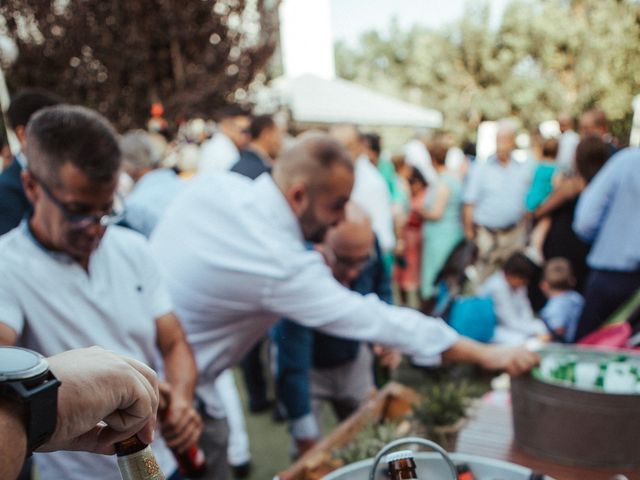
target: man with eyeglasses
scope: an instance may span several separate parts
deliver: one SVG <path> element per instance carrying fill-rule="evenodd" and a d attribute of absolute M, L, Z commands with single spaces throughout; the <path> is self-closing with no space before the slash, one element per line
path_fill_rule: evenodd
<path fill-rule="evenodd" d="M 0 239 L 0 343 L 6 345 L 17 344 L 49 356 L 70 349 L 97 345 L 163 370 L 171 398 L 171 411 L 162 428 L 164 439 L 158 437 L 153 447 L 161 467 L 169 476 L 176 471 L 176 463 L 166 444 L 183 451 L 196 442 L 201 431 L 201 420 L 192 405 L 197 373 L 194 359 L 154 260 L 143 237 L 136 233 L 113 225 L 123 217 L 119 203 L 115 197 L 121 154 L 116 135 L 109 123 L 97 113 L 82 107 L 58 106 L 44 109 L 34 115 L 27 126 L 25 154 L 28 160 L 28 169 L 21 174 L 26 194 L 33 206 L 33 214 L 16 228 Z M 60 452 L 35 456 L 41 480 L 84 480 L 88 478 L 115 480 L 120 479 L 115 458 L 76 452 Z"/>
<path fill-rule="evenodd" d="M 214 172 L 221 172 L 230 170 L 240 159 L 240 152 L 249 145 L 251 138 L 251 116 L 248 111 L 237 105 L 231 105 L 221 110 L 218 114 L 217 124 L 218 129 L 211 138 L 202 144 L 200 155 L 199 171 Z"/>
<path fill-rule="evenodd" d="M 329 403 L 339 419 L 343 420 L 356 410 L 375 388 L 373 361 L 373 354 L 381 355 L 381 365 L 394 368 L 402 358 L 399 352 L 376 345 L 373 350 L 355 340 L 341 338 L 306 327 L 290 320 L 281 320 L 271 333 L 277 349 L 276 376 L 278 392 L 287 413 L 289 429 L 294 441 L 296 454 L 302 454 L 314 445 L 320 437 L 319 421 L 321 408 L 325 402 Z M 354 203 L 348 203 L 346 211 L 346 220 L 329 230 L 322 244 L 316 247 L 322 254 L 335 279 L 353 291 L 363 295 L 374 294 L 387 303 L 392 304 L 392 295 L 390 277 L 384 263 L 379 245 L 372 230 L 371 221 L 367 214 Z"/>

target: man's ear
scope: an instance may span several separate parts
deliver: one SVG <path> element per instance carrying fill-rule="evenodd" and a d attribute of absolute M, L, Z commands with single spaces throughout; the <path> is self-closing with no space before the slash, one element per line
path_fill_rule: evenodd
<path fill-rule="evenodd" d="M 25 194 L 32 205 L 35 204 L 36 200 L 38 197 L 38 189 L 36 188 L 37 182 L 30 172 L 26 169 L 21 171 L 21 179 L 25 193 Z"/>
<path fill-rule="evenodd" d="M 23 149 L 26 141 L 26 131 L 25 126 L 19 126 L 15 127 L 14 132 Z"/>
<path fill-rule="evenodd" d="M 286 196 L 287 200 L 293 211 L 296 216 L 298 216 L 307 209 L 309 202 L 309 195 L 305 185 L 303 184 L 297 184 L 290 187 L 287 191 Z"/>

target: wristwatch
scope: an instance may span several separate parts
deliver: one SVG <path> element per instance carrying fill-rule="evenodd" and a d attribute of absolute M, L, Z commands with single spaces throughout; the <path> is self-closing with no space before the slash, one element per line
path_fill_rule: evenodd
<path fill-rule="evenodd" d="M 57 391 L 60 383 L 50 370 L 46 359 L 38 353 L 24 348 L 0 346 L 0 399 L 16 402 L 17 410 L 22 413 L 27 437 L 29 454 L 48 440 L 55 430 L 57 418 Z"/>

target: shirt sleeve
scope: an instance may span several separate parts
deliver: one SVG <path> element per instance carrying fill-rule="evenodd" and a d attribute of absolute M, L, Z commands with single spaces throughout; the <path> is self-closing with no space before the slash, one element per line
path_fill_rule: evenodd
<path fill-rule="evenodd" d="M 556 301 L 550 300 L 540 312 L 540 316 L 549 328 L 555 331 L 566 328 L 567 324 L 566 318 L 563 314 L 563 306 Z"/>
<path fill-rule="evenodd" d="M 482 166 L 477 164 L 470 169 L 468 180 L 464 188 L 463 195 L 463 203 L 473 205 L 477 203 L 480 195 L 480 191 L 482 171 Z"/>
<path fill-rule="evenodd" d="M 24 328 L 24 315 L 17 299 L 18 297 L 12 293 L 12 284 L 6 273 L 0 271 L 0 322 L 15 330 L 19 336 Z"/>
<path fill-rule="evenodd" d="M 573 226 L 574 231 L 579 237 L 585 241 L 590 242 L 594 241 L 606 217 L 609 207 L 617 189 L 618 185 L 617 171 L 616 167 L 618 162 L 609 160 L 609 161 L 593 179 L 580 196 L 575 212 Z"/>
<path fill-rule="evenodd" d="M 264 308 L 306 326 L 340 337 L 369 342 L 376 342 L 397 348 L 419 360 L 426 357 L 430 359 L 448 349 L 459 339 L 456 332 L 439 319 L 428 317 L 412 309 L 389 305 L 380 300 L 376 294 L 363 295 L 350 291 L 335 280 L 327 266 L 322 263 L 321 259 L 310 254 L 308 261 L 292 274 L 283 279 L 273 279 L 263 298 Z"/>

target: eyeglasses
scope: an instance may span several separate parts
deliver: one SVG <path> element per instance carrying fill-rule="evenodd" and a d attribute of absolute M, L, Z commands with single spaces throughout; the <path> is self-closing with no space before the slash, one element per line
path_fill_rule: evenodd
<path fill-rule="evenodd" d="M 367 254 L 366 256 L 356 257 L 335 255 L 335 261 L 340 264 L 348 268 L 359 268 L 364 266 L 371 258 L 371 254 Z"/>
<path fill-rule="evenodd" d="M 67 223 L 74 229 L 80 230 L 85 229 L 93 225 L 98 224 L 104 228 L 119 222 L 124 218 L 124 203 L 121 196 L 117 195 L 110 211 L 106 213 L 94 214 L 79 214 L 70 211 L 68 206 L 56 197 L 47 185 L 36 175 L 31 171 L 29 171 L 30 175 L 38 182 L 49 199 L 56 205 L 63 215 Z"/>

